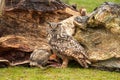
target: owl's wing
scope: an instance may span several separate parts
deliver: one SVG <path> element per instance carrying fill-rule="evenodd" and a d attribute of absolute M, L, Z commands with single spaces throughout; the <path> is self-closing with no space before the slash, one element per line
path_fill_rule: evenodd
<path fill-rule="evenodd" d="M 83 54 L 76 52 L 75 53 L 73 49 L 68 49 L 66 50 L 65 50 L 64 54 L 69 57 L 71 57 L 77 61 L 78 61 L 79 64 L 83 67 L 88 68 L 88 64 L 92 64 L 91 63 L 88 59 L 89 58 L 86 58 Z"/>
<path fill-rule="evenodd" d="M 72 49 L 74 52 L 74 54 L 82 54 L 86 57 L 88 57 L 85 50 L 80 44 L 77 40 L 72 37 L 69 36 L 66 41 L 65 39 L 61 46 L 65 47 L 63 48 L 67 47 L 67 49 Z"/>

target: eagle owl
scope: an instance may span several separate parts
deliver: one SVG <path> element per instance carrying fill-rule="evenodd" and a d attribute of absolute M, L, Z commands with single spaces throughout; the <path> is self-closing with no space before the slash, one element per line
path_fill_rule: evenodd
<path fill-rule="evenodd" d="M 61 26 L 61 23 L 57 23 L 51 22 L 53 23 L 48 23 L 49 25 L 49 27 L 48 32 L 50 37 L 51 35 L 50 41 L 49 39 L 49 44 L 52 46 L 53 50 L 54 52 L 55 50 L 56 55 L 61 58 L 63 62 L 62 63 L 61 67 L 63 68 L 67 67 L 69 60 L 73 59 L 77 61 L 78 61 L 78 62 L 82 67 L 87 68 L 88 68 L 88 64 L 90 64 L 90 61 L 88 60 L 88 56 L 85 51 L 83 47 L 79 44 L 77 40 L 76 40 L 71 36 L 67 34 L 65 29 L 63 29 L 65 28 Z"/>

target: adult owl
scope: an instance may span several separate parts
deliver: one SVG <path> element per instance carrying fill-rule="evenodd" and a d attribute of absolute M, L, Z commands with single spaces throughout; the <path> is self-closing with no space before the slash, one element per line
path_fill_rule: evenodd
<path fill-rule="evenodd" d="M 90 61 L 88 60 L 88 56 L 84 48 L 80 45 L 78 41 L 71 36 L 66 33 L 66 29 L 63 29 L 65 28 L 61 26 L 61 23 L 57 23 L 51 22 L 53 23 L 49 23 L 48 22 L 49 26 L 48 32 L 50 37 L 49 43 L 52 47 L 53 50 L 57 55 L 59 57 L 63 60 L 61 67 L 64 68 L 68 66 L 68 64 L 69 60 L 73 59 L 77 61 L 82 67 L 87 68 L 88 68 L 88 64 L 90 64 Z"/>

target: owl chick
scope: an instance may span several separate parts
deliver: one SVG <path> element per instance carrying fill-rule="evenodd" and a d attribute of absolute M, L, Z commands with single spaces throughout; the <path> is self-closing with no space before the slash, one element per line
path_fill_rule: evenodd
<path fill-rule="evenodd" d="M 69 60 L 73 59 L 77 61 L 82 67 L 87 68 L 88 68 L 88 64 L 90 64 L 90 61 L 88 60 L 88 56 L 85 51 L 83 47 L 79 44 L 77 40 L 76 40 L 71 36 L 67 34 L 65 29 L 62 27 L 60 23 L 49 23 L 49 27 L 50 27 L 48 32 L 51 37 L 49 43 L 52 47 L 54 52 L 56 53 L 58 57 L 60 57 L 63 61 L 61 67 L 64 68 L 68 66 L 68 64 Z"/>
<path fill-rule="evenodd" d="M 51 53 L 45 49 L 35 49 L 31 55 L 30 58 L 30 66 L 34 66 L 39 67 L 43 69 L 43 68 L 47 63 L 48 60 L 51 55 Z"/>

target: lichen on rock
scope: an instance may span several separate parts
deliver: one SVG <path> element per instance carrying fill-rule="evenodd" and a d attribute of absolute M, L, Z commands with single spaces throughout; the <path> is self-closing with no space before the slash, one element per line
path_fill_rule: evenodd
<path fill-rule="evenodd" d="M 118 4 L 113 3 L 109 2 L 106 2 L 101 5 L 101 6 L 96 8 L 89 16 L 88 14 L 88 19 L 87 19 L 85 24 L 84 24 L 81 22 L 79 22 L 79 19 L 75 20 L 79 25 L 77 25 L 78 29 L 76 34 L 75 37 L 79 42 L 85 46 L 89 55 L 89 58 L 91 61 L 92 62 L 100 65 L 96 65 L 98 66 L 103 65 L 104 61 L 105 61 L 106 65 L 105 64 L 101 67 L 111 67 L 110 66 L 115 67 L 115 66 L 111 65 L 114 62 L 116 65 L 120 63 L 117 61 L 115 62 L 116 59 L 118 59 L 119 61 L 120 55 L 120 24 L 120 5 Z M 81 27 L 81 23 L 83 25 L 85 29 L 81 29 L 78 27 Z M 113 62 L 111 59 L 114 58 L 116 58 L 115 59 Z M 110 64 L 109 66 L 108 66 L 107 65 L 106 61 L 107 62 L 109 62 L 108 64 Z M 117 68 L 120 68 L 120 66 L 116 66 Z M 100 61 L 101 63 L 98 62 Z M 110 59 L 111 61 L 109 61 Z"/>

